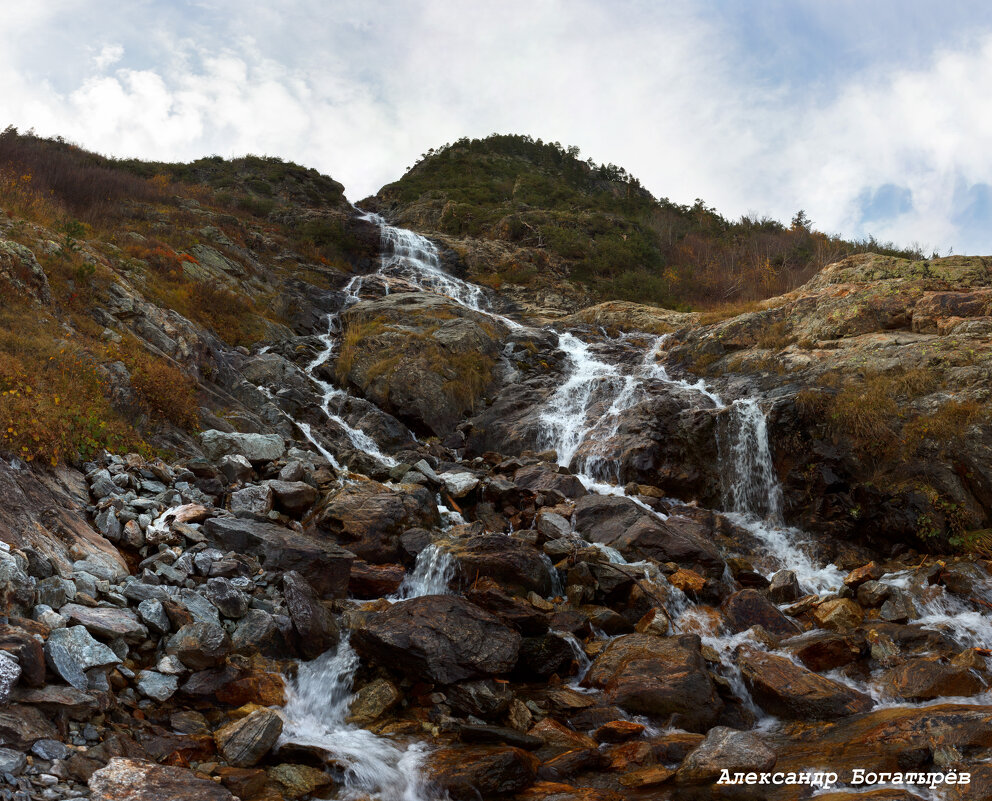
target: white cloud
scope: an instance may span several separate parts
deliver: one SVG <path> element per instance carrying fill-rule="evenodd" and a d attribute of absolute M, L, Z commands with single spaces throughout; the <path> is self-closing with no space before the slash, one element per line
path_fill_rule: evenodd
<path fill-rule="evenodd" d="M 332 174 L 356 200 L 396 178 L 426 149 L 463 136 L 514 131 L 581 146 L 593 159 L 623 164 L 654 192 L 688 204 L 698 196 L 732 217 L 754 209 L 786 220 L 802 206 L 820 227 L 850 235 L 863 234 L 858 201 L 865 191 L 889 183 L 910 191 L 914 208 L 892 219 L 874 220 L 870 230 L 880 237 L 965 250 L 992 251 L 992 233 L 967 233 L 955 221 L 954 203 L 962 187 L 992 181 L 992 160 L 987 152 L 992 114 L 984 96 L 992 82 L 992 38 L 974 37 L 905 66 L 892 59 L 843 72 L 828 84 L 798 84 L 791 73 L 773 82 L 755 72 L 757 60 L 735 28 L 693 3 L 650 4 L 585 0 L 507 0 L 499 5 L 433 0 L 371 4 L 350 0 L 329 7 L 321 0 L 298 0 L 275 8 L 219 2 L 176 9 L 165 3 L 122 6 L 105 1 L 59 0 L 56 11 L 23 13 L 0 33 L 0 120 L 66 137 L 111 155 L 186 160 L 213 153 L 230 156 L 252 151 L 292 159 Z M 39 41 L 62 42 L 57 62 L 32 45 Z M 71 32 L 59 26 L 63 18 L 80 20 Z M 96 55 L 83 42 L 105 41 Z"/>

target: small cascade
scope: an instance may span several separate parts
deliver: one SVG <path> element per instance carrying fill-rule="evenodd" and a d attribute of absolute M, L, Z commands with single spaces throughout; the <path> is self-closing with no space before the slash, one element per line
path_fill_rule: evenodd
<path fill-rule="evenodd" d="M 592 664 L 592 661 L 586 653 L 582 644 L 572 633 L 564 631 L 552 630 L 550 633 L 566 641 L 569 645 L 572 651 L 579 669 L 577 675 L 570 684 L 574 687 L 578 686 L 584 678 Z"/>
<path fill-rule="evenodd" d="M 288 700 L 283 709 L 285 722 L 278 746 L 290 744 L 313 748 L 324 754 L 327 761 L 340 769 L 341 792 L 338 797 L 343 801 L 357 801 L 373 797 L 381 801 L 440 801 L 439 797 L 429 791 L 419 772 L 426 751 L 418 744 L 406 747 L 347 723 L 354 674 L 359 664 L 359 658 L 346 639 L 342 639 L 335 651 L 329 651 L 310 663 L 301 664 L 298 675 L 287 687 Z"/>
<path fill-rule="evenodd" d="M 753 515 L 774 524 L 782 523 L 782 491 L 772 462 L 765 415 L 754 398 L 735 400 L 728 408 L 723 430 L 718 437 L 718 444 L 730 453 L 721 456 L 724 503 L 724 510 Z"/>
<path fill-rule="evenodd" d="M 551 593 L 550 598 L 565 597 L 565 586 L 557 568 L 554 565 L 550 557 L 542 551 L 540 554 L 541 559 L 547 569 L 551 583 Z"/>
<path fill-rule="evenodd" d="M 396 600 L 405 600 L 428 595 L 451 594 L 449 584 L 455 576 L 457 566 L 449 552 L 432 543 L 428 545 L 417 555 L 414 570 L 405 576 L 397 593 Z"/>

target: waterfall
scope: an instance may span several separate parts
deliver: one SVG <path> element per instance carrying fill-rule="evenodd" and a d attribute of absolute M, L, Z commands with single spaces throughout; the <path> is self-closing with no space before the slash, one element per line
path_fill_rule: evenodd
<path fill-rule="evenodd" d="M 347 723 L 354 674 L 360 660 L 345 637 L 334 651 L 329 651 L 311 662 L 300 665 L 298 675 L 287 687 L 288 699 L 283 709 L 285 722 L 278 746 L 290 744 L 314 748 L 324 754 L 326 760 L 341 770 L 341 801 L 358 801 L 372 797 L 382 801 L 440 801 L 439 797 L 429 792 L 419 773 L 425 753 L 422 745 L 415 744 L 405 748 L 393 741 Z"/>
<path fill-rule="evenodd" d="M 417 555 L 414 570 L 405 576 L 398 591 L 396 600 L 404 600 L 429 595 L 450 594 L 449 583 L 455 577 L 456 563 L 449 553 L 432 543 L 428 545 Z"/>
<path fill-rule="evenodd" d="M 718 445 L 726 444 L 730 451 L 729 458 L 721 458 L 724 510 L 753 515 L 774 524 L 782 523 L 782 490 L 772 461 L 765 415 L 754 398 L 735 400 L 729 407 L 724 424 L 726 431 L 718 434 Z"/>

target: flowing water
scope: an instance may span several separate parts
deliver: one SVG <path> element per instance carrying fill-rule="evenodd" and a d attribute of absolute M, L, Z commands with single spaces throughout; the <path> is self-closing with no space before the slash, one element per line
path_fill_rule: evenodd
<path fill-rule="evenodd" d="M 449 584 L 456 574 L 456 564 L 449 552 L 432 543 L 428 545 L 417 555 L 414 570 L 405 576 L 397 593 L 396 600 L 404 600 L 429 595 L 450 594 Z"/>
<path fill-rule="evenodd" d="M 349 711 L 352 681 L 360 660 L 344 637 L 335 651 L 329 651 L 311 662 L 300 665 L 298 676 L 287 687 L 288 699 L 283 709 L 285 724 L 278 746 L 293 745 L 316 749 L 341 770 L 339 799 L 346 801 L 373 798 L 377 801 L 441 801 L 440 797 L 430 791 L 421 777 L 420 766 L 426 753 L 419 743 L 406 747 L 346 722 Z"/>

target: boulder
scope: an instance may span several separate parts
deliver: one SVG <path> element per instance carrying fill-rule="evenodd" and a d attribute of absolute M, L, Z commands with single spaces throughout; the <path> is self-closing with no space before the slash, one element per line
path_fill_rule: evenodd
<path fill-rule="evenodd" d="M 739 633 L 759 624 L 770 633 L 777 636 L 792 636 L 798 634 L 801 630 L 797 624 L 785 615 L 759 591 L 752 589 L 745 589 L 732 594 L 724 603 L 721 609 L 725 621 L 732 633 Z"/>
<path fill-rule="evenodd" d="M 267 485 L 250 485 L 231 494 L 230 501 L 230 510 L 235 516 L 239 517 L 262 520 L 268 519 L 269 513 L 273 510 L 274 496 L 272 489 Z"/>
<path fill-rule="evenodd" d="M 835 669 L 854 662 L 859 659 L 864 651 L 865 640 L 863 635 L 842 634 L 829 631 L 813 630 L 780 642 L 781 648 L 794 656 L 806 667 L 815 672 L 823 672 Z"/>
<path fill-rule="evenodd" d="M 131 643 L 139 643 L 147 638 L 148 630 L 131 610 L 125 608 L 109 607 L 87 607 L 72 603 L 64 606 L 58 612 L 68 619 L 69 625 L 82 625 L 92 634 L 103 639 L 112 640 L 119 637 Z"/>
<path fill-rule="evenodd" d="M 213 518 L 204 523 L 204 530 L 211 543 L 222 550 L 251 554 L 257 557 L 265 569 L 278 572 L 296 570 L 308 580 L 321 598 L 346 596 L 351 565 L 355 557 L 353 553 L 323 538 L 300 533 L 272 524 L 233 518 Z"/>
<path fill-rule="evenodd" d="M 360 688 L 354 695 L 350 704 L 348 722 L 365 727 L 376 721 L 384 714 L 398 704 L 402 699 L 402 694 L 396 685 L 386 679 L 379 678 Z"/>
<path fill-rule="evenodd" d="M 644 514 L 644 509 L 628 498 L 594 494 L 588 494 L 577 501 L 573 520 L 576 534 L 590 542 L 610 543 L 616 540 Z"/>
<path fill-rule="evenodd" d="M 352 633 L 352 644 L 362 657 L 376 664 L 399 671 L 415 679 L 444 684 L 508 672 L 516 663 L 521 641 L 520 635 L 501 622 L 498 618 L 465 600 L 454 596 L 426 596 L 393 604 L 391 608 L 368 618 Z"/>
<path fill-rule="evenodd" d="M 954 697 L 966 697 L 983 692 L 987 687 L 986 682 L 979 673 L 963 665 L 948 664 L 932 658 L 919 658 L 910 660 L 883 673 L 878 682 L 883 692 L 911 701 L 926 701 L 945 696 Z"/>
<path fill-rule="evenodd" d="M 854 600 L 847 598 L 838 598 L 825 601 L 817 605 L 813 611 L 814 620 L 823 628 L 839 631 L 849 631 L 860 625 L 864 619 L 864 611 Z"/>
<path fill-rule="evenodd" d="M 776 603 L 791 603 L 802 597 L 802 591 L 798 582 L 795 572 L 784 568 L 773 575 L 768 588 L 769 597 Z"/>
<path fill-rule="evenodd" d="M 248 612 L 250 600 L 248 596 L 234 585 L 228 578 L 214 577 L 207 580 L 205 589 L 207 597 L 220 614 L 226 618 L 233 619 L 240 619 Z"/>
<path fill-rule="evenodd" d="M 319 496 L 318 490 L 304 481 L 294 481 L 272 480 L 267 483 L 274 495 L 276 509 L 292 517 L 302 517 L 316 502 Z"/>
<path fill-rule="evenodd" d="M 45 643 L 45 654 L 48 665 L 64 680 L 78 690 L 85 691 L 89 686 L 88 671 L 103 671 L 121 662 L 120 658 L 107 646 L 94 639 L 82 624 L 52 631 Z"/>
<path fill-rule="evenodd" d="M 178 678 L 173 675 L 165 675 L 155 671 L 143 670 L 138 673 L 136 686 L 139 692 L 144 696 L 162 703 L 169 699 L 178 689 Z"/>
<path fill-rule="evenodd" d="M 688 754 L 679 767 L 675 779 L 678 783 L 691 784 L 711 782 L 718 778 L 723 770 L 729 770 L 731 774 L 738 772 L 746 773 L 768 771 L 776 764 L 775 752 L 756 733 L 718 726 L 710 730 L 703 742 Z"/>
<path fill-rule="evenodd" d="M 433 495 L 426 487 L 405 484 L 399 491 L 373 481 L 365 481 L 346 485 L 330 495 L 316 518 L 317 527 L 327 532 L 361 559 L 374 564 L 401 561 L 399 538 L 405 531 L 415 528 L 440 528 L 441 521 Z"/>
<path fill-rule="evenodd" d="M 170 638 L 166 647 L 166 652 L 179 658 L 184 665 L 193 670 L 202 670 L 219 665 L 232 650 L 232 642 L 226 631 L 219 625 L 211 623 L 191 623 L 183 626 Z"/>
<path fill-rule="evenodd" d="M 578 499 L 586 496 L 588 492 L 580 480 L 575 476 L 556 465 L 545 462 L 538 463 L 518 469 L 513 476 L 513 481 L 518 487 L 529 490 L 535 493 L 556 493 L 563 498 Z"/>
<path fill-rule="evenodd" d="M 30 687 L 42 687 L 45 682 L 45 657 L 43 643 L 28 631 L 17 626 L 0 624 L 0 652 L 10 656 L 15 660 L 19 668 L 19 675 L 21 683 Z"/>
<path fill-rule="evenodd" d="M 485 576 L 522 593 L 533 591 L 544 597 L 551 592 L 552 584 L 547 564 L 540 551 L 528 543 L 502 534 L 474 536 L 466 540 L 457 540 L 449 551 L 459 567 L 460 575 L 468 577 Z"/>
<path fill-rule="evenodd" d="M 672 725 L 692 731 L 704 731 L 714 723 L 723 705 L 702 656 L 700 638 L 695 635 L 681 635 L 673 637 L 662 637 L 646 634 L 630 634 L 613 639 L 594 660 L 583 682 L 587 686 L 602 688 L 604 700 L 633 713 L 669 719 Z"/>
<path fill-rule="evenodd" d="M 769 713 L 785 718 L 801 720 L 822 720 L 842 717 L 868 711 L 874 706 L 870 697 L 834 680 L 821 676 L 795 664 L 788 658 L 748 648 L 741 648 L 738 658 L 744 680 L 755 701 Z"/>
<path fill-rule="evenodd" d="M 456 748 L 442 748 L 430 755 L 427 770 L 431 780 L 443 791 L 447 792 L 454 801 L 476 801 L 480 798 L 487 798 L 517 793 L 529 787 L 535 780 L 538 762 L 535 757 L 522 749 L 508 746 L 472 746 Z"/>
<path fill-rule="evenodd" d="M 95 771 L 90 777 L 88 783 L 92 801 L 238 801 L 229 791 L 219 784 L 197 776 L 190 770 L 184 768 L 160 765 L 142 760 L 114 757 L 103 767 Z"/>
<path fill-rule="evenodd" d="M 283 589 L 286 602 L 294 627 L 299 637 L 299 651 L 306 659 L 312 659 L 337 645 L 340 637 L 338 627 L 331 613 L 321 602 L 315 591 L 306 580 L 297 571 L 290 571 L 283 575 Z"/>
<path fill-rule="evenodd" d="M 255 710 L 248 715 L 217 730 L 214 735 L 218 751 L 229 764 L 236 767 L 252 767 L 264 757 L 275 744 L 282 731 L 283 724 L 281 718 L 275 711 L 265 708 Z"/>
<path fill-rule="evenodd" d="M 227 455 L 240 455 L 252 462 L 264 462 L 277 460 L 285 454 L 286 448 L 283 438 L 277 434 L 231 433 L 208 429 L 200 434 L 201 448 L 206 458 L 215 462 Z"/>

